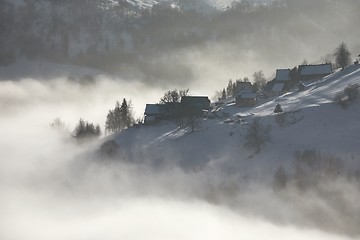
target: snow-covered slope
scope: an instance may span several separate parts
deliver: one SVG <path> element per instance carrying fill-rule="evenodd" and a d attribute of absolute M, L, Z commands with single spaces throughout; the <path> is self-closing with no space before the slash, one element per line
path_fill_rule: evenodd
<path fill-rule="evenodd" d="M 324 104 L 332 103 L 334 99 L 335 94 L 341 90 L 343 90 L 347 85 L 360 82 L 359 73 L 360 75 L 359 65 L 352 65 L 342 71 L 338 71 L 330 75 L 319 81 L 308 86 L 306 90 L 302 92 L 297 91 L 288 93 L 279 97 L 273 101 L 271 101 L 256 108 L 248 112 L 250 112 L 263 115 L 267 115 L 271 113 L 275 107 L 277 103 L 281 104 L 284 110 L 290 111 L 312 107 L 320 106 Z"/>
<path fill-rule="evenodd" d="M 350 84 L 360 83 L 360 65 L 354 65 L 344 70 L 336 72 L 322 80 L 309 86 L 302 92 L 296 91 L 286 94 L 253 109 L 243 109 L 229 105 L 220 111 L 229 114 L 229 118 L 235 120 L 224 123 L 225 118 L 220 117 L 213 119 L 202 119 L 196 132 L 191 133 L 190 129 L 180 129 L 173 123 L 166 122 L 153 126 L 143 126 L 126 130 L 114 137 L 126 156 L 132 161 L 145 161 L 149 163 L 162 166 L 175 166 L 180 167 L 186 171 L 196 171 L 213 169 L 229 174 L 234 173 L 239 177 L 270 177 L 280 165 L 290 168 L 293 161 L 294 152 L 315 149 L 326 154 L 333 154 L 341 158 L 348 168 L 360 168 L 360 150 L 358 146 L 360 139 L 358 124 L 360 120 L 360 105 L 358 101 L 354 102 L 349 108 L 345 109 L 333 101 L 335 94 Z M 271 141 L 257 154 L 244 147 L 246 132 L 254 117 L 261 117 L 261 124 L 271 126 Z M 277 115 L 273 113 L 275 106 L 279 102 L 284 110 L 284 121 L 280 124 L 277 120 Z"/>

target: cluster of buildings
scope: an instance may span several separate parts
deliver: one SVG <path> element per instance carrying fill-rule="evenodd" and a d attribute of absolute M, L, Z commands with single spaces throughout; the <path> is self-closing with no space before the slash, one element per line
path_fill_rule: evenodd
<path fill-rule="evenodd" d="M 257 94 L 254 90 L 254 87 L 251 82 L 237 82 L 236 87 L 236 88 L 234 91 L 235 101 L 237 106 L 242 107 L 246 107 L 255 106 L 257 99 Z"/>
<path fill-rule="evenodd" d="M 275 78 L 268 82 L 263 92 L 261 93 L 256 92 L 251 82 L 236 82 L 236 88 L 234 91 L 234 95 L 236 106 L 241 107 L 252 107 L 256 105 L 259 96 L 265 97 L 271 97 L 280 95 L 292 89 L 297 88 L 300 90 L 304 90 L 307 84 L 319 80 L 332 73 L 333 69 L 331 64 L 318 64 L 316 65 L 301 65 L 293 69 L 277 69 Z M 167 120 L 202 115 L 204 111 L 208 111 L 210 108 L 210 99 L 206 96 L 183 96 L 180 102 L 172 102 L 161 104 L 146 104 L 144 123 L 147 124 L 152 124 L 162 120 Z"/>
<path fill-rule="evenodd" d="M 316 65 L 301 65 L 297 68 L 291 69 L 293 70 L 287 69 L 278 69 L 276 72 L 276 77 L 271 81 L 269 81 L 265 89 L 265 93 L 269 96 L 275 96 L 286 92 L 293 88 L 297 87 L 301 90 L 308 84 L 315 81 L 319 80 L 332 73 L 333 69 L 331 64 L 318 64 Z"/>
<path fill-rule="evenodd" d="M 332 64 L 317 64 L 315 65 L 301 65 L 297 68 L 289 69 L 277 69 L 275 78 L 268 82 L 264 90 L 261 94 L 261 96 L 265 97 L 270 97 L 277 96 L 286 92 L 292 89 L 297 88 L 300 90 L 304 90 L 306 85 L 321 79 L 333 72 Z M 242 87 L 242 83 L 238 86 L 240 86 L 236 93 L 235 98 L 236 105 L 240 107 L 251 107 L 256 105 L 257 100 L 259 96 L 259 93 L 255 92 L 250 82 L 248 82 L 246 87 Z"/>

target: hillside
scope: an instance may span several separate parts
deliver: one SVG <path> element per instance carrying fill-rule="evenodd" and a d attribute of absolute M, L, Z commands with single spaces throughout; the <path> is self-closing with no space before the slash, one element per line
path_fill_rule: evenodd
<path fill-rule="evenodd" d="M 152 126 L 140 126 L 125 130 L 104 140 L 113 147 L 106 150 L 103 145 L 93 159 L 100 164 L 96 168 L 86 166 L 86 176 L 93 176 L 98 168 L 109 175 L 106 165 L 111 167 L 111 176 L 116 179 L 118 192 L 126 192 L 130 190 L 132 194 L 188 201 L 198 200 L 226 208 L 239 214 L 266 220 L 277 225 L 293 226 L 313 230 L 319 230 L 357 239 L 360 234 L 358 226 L 360 221 L 359 189 L 360 151 L 359 147 L 360 137 L 359 133 L 360 109 L 359 99 L 354 100 L 346 109 L 333 101 L 335 95 L 351 84 L 360 84 L 360 65 L 355 65 L 334 73 L 322 80 L 308 86 L 304 92 L 295 91 L 285 94 L 252 109 L 238 108 L 230 104 L 217 110 L 214 118 L 199 119 L 197 131 L 193 132 L 189 129 L 179 129 L 175 123 L 165 122 Z M 271 126 L 270 136 L 271 140 L 258 152 L 244 147 L 247 131 L 255 118 L 259 118 L 262 126 Z M 284 113 L 279 115 L 272 113 L 279 102 L 283 107 Z M 111 154 L 109 162 L 109 149 Z"/>
<path fill-rule="evenodd" d="M 137 161 L 145 159 L 150 163 L 168 166 L 177 166 L 187 171 L 213 168 L 225 172 L 230 172 L 238 176 L 244 175 L 270 177 L 281 164 L 290 169 L 295 152 L 315 149 L 323 153 L 336 155 L 345 161 L 348 168 L 360 168 L 358 160 L 360 156 L 358 126 L 360 119 L 360 107 L 358 100 L 345 110 L 338 104 L 333 101 L 335 94 L 351 84 L 360 82 L 360 68 L 358 64 L 333 74 L 320 81 L 308 86 L 306 90 L 301 92 L 296 91 L 285 94 L 273 100 L 252 109 L 241 109 L 230 104 L 219 111 L 216 115 L 221 116 L 225 113 L 228 118 L 218 117 L 211 119 L 200 119 L 197 131 L 191 133 L 189 129 L 179 129 L 174 123 L 166 122 L 153 126 L 143 126 L 126 130 L 113 137 L 131 161 Z M 249 125 L 255 117 L 261 117 L 261 125 L 271 125 L 271 141 L 257 154 L 248 149 L 244 148 L 245 136 Z M 277 114 L 272 113 L 279 102 L 284 109 L 284 119 L 282 123 L 277 122 Z M 233 121 L 224 121 L 229 118 Z"/>

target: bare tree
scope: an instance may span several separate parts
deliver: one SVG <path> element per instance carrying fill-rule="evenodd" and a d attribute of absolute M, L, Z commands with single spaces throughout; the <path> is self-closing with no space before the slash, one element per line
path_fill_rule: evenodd
<path fill-rule="evenodd" d="M 159 103 L 163 104 L 168 103 L 178 102 L 180 101 L 180 97 L 177 90 L 176 89 L 171 91 L 170 90 L 163 94 L 165 95 L 161 98 Z"/>
<path fill-rule="evenodd" d="M 253 72 L 253 77 L 254 87 L 256 91 L 260 91 L 264 89 L 266 85 L 266 80 L 264 76 L 264 74 L 262 70 L 258 71 L 254 73 Z"/>
<path fill-rule="evenodd" d="M 189 94 L 189 89 L 185 89 L 183 90 L 179 90 L 179 94 L 180 98 L 185 97 L 183 96 L 188 96 Z"/>
<path fill-rule="evenodd" d="M 351 64 L 351 54 L 347 47 L 346 43 L 342 42 L 336 49 L 334 55 L 336 59 L 335 58 L 335 62 L 337 66 L 342 68 L 343 69 L 347 66 Z"/>
<path fill-rule="evenodd" d="M 160 100 L 159 102 L 160 104 L 173 103 L 179 102 L 181 101 L 181 97 L 186 96 L 189 94 L 189 89 L 181 90 L 180 90 L 175 89 L 170 91 L 165 92 L 163 96 Z"/>

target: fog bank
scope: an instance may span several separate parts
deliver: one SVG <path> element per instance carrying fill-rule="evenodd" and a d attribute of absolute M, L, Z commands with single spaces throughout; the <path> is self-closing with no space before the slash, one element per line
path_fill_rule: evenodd
<path fill-rule="evenodd" d="M 201 238 L 216 239 L 236 239 L 240 238 L 255 239 L 263 239 L 269 236 L 281 239 L 353 239 L 359 236 L 357 214 L 360 208 L 357 202 L 359 195 L 355 185 L 347 182 L 337 181 L 330 185 L 331 192 L 327 187 L 322 188 L 326 194 L 334 194 L 339 197 L 324 198 L 323 192 L 310 191 L 305 194 L 290 190 L 280 195 L 274 192 L 268 183 L 241 181 L 241 174 L 229 176 L 210 164 L 201 171 L 187 172 L 172 163 L 173 159 L 165 159 L 164 165 L 153 166 L 143 163 L 130 163 L 120 158 L 114 162 L 97 159 L 95 152 L 101 143 L 97 142 L 86 145 L 78 145 L 48 126 L 55 116 L 62 118 L 72 126 L 81 117 L 100 123 L 105 116 L 109 104 L 113 107 L 113 101 L 119 92 L 124 95 L 131 92 L 135 99 L 144 97 L 142 92 L 138 88 L 107 79 L 86 86 L 62 79 L 46 81 L 32 79 L 21 79 L 17 81 L 1 81 L 1 102 L 0 131 L 2 135 L 0 142 L 0 195 L 0 238 L 5 240 L 38 239 L 145 239 L 149 238 L 164 239 L 197 239 Z"/>

